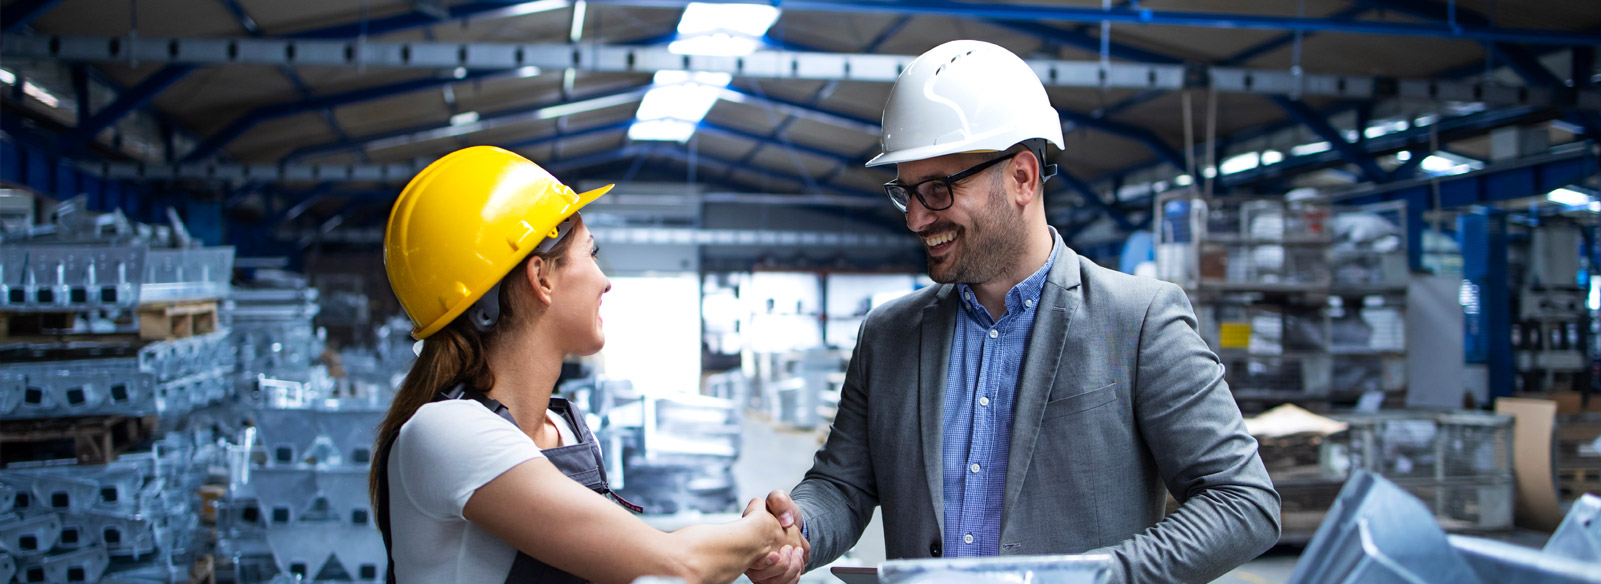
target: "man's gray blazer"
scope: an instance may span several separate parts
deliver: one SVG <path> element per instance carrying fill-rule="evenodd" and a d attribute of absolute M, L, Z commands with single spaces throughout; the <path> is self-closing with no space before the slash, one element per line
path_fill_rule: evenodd
<path fill-rule="evenodd" d="M 1106 270 L 1062 246 L 1043 291 L 1018 384 L 1001 522 L 1001 555 L 1109 553 L 1115 558 L 1113 582 L 1206 582 L 1264 552 L 1278 540 L 1280 503 L 1223 377 L 1223 366 L 1199 337 L 1189 300 L 1177 285 Z M 811 539 L 811 569 L 831 562 L 856 544 L 875 507 L 882 505 L 888 559 L 940 556 L 944 497 L 941 469 L 943 396 L 959 301 L 951 284 L 922 289 L 872 311 L 862 326 L 830 435 L 803 481 L 792 491 Z M 1164 519 L 1164 485 L 1182 506 Z"/>

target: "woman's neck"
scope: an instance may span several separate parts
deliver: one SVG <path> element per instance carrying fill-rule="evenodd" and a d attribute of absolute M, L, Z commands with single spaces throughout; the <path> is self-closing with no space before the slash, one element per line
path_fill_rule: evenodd
<path fill-rule="evenodd" d="M 536 341 L 551 337 L 530 329 L 527 334 L 503 336 L 487 353 L 487 360 L 494 377 L 494 384 L 488 391 L 488 396 L 505 406 L 517 422 L 518 426 L 542 448 L 554 447 L 559 440 L 557 432 L 546 421 L 546 413 L 553 388 L 559 377 L 563 354 L 550 343 Z"/>

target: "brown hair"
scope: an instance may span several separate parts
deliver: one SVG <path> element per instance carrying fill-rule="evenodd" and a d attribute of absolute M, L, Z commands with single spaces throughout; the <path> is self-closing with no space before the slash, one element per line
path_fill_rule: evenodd
<path fill-rule="evenodd" d="M 479 332 L 468 319 L 459 316 L 443 328 L 427 338 L 418 358 L 396 392 L 387 414 L 378 428 L 369 478 L 369 495 L 376 508 L 378 499 L 380 462 L 387 463 L 388 451 L 385 447 L 395 438 L 403 425 L 424 405 L 432 401 L 437 393 L 457 383 L 465 383 L 470 387 L 486 390 L 493 386 L 494 376 L 487 363 L 486 349 L 494 344 L 503 333 L 525 322 L 531 314 L 519 314 L 520 301 L 532 293 L 528 279 L 522 276 L 532 258 L 539 257 L 553 268 L 559 268 L 566 264 L 568 252 L 574 238 L 571 231 L 547 252 L 531 254 L 518 263 L 501 282 L 499 303 L 500 317 L 488 332 Z"/>

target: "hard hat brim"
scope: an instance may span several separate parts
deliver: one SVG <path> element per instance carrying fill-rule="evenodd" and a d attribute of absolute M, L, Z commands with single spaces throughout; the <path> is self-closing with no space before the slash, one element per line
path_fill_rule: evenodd
<path fill-rule="evenodd" d="M 500 274 L 485 282 L 481 282 L 470 289 L 481 291 L 467 296 L 426 327 L 414 327 L 411 334 L 414 339 L 425 340 L 455 320 L 476 302 L 487 290 L 506 276 L 506 274 Z M 561 216 L 557 222 L 563 221 L 614 188 L 615 184 L 608 185 L 578 194 L 576 200 Z M 520 263 L 526 254 L 516 260 Z M 529 253 L 532 253 L 533 247 L 528 247 Z"/>

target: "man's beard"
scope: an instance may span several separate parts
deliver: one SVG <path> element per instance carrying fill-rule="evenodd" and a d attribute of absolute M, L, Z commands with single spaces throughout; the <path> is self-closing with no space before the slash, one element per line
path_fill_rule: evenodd
<path fill-rule="evenodd" d="M 945 223 L 937 223 L 923 232 L 940 232 L 955 229 L 960 247 L 958 253 L 939 258 L 928 256 L 928 272 L 931 279 L 939 283 L 980 284 L 993 281 L 1012 271 L 1020 260 L 1024 250 L 1023 222 L 1020 217 L 1008 212 L 1001 185 L 992 185 L 988 198 L 979 212 L 973 215 L 973 225 L 968 229 Z"/>

